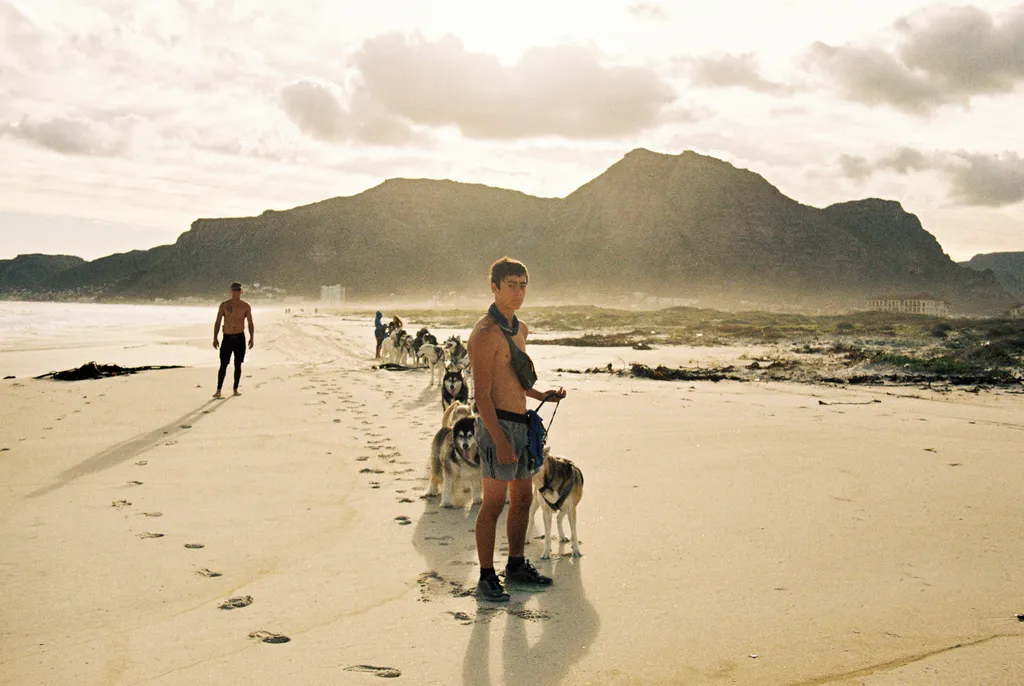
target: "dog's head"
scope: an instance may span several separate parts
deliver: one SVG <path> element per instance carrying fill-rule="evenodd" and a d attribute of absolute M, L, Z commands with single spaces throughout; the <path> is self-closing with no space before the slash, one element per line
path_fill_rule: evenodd
<path fill-rule="evenodd" d="M 545 446 L 545 458 L 541 468 L 535 476 L 535 482 L 538 486 L 538 490 L 542 493 L 552 493 L 557 495 L 561 488 L 574 478 L 574 464 L 568 459 L 552 455 L 549 448 Z"/>
<path fill-rule="evenodd" d="M 456 422 L 452 429 L 452 436 L 454 448 L 460 459 L 472 466 L 479 467 L 479 459 L 476 448 L 475 429 L 475 416 L 469 416 L 461 419 Z"/>
<path fill-rule="evenodd" d="M 448 370 L 445 374 L 442 384 L 444 389 L 452 396 L 458 395 L 464 382 L 461 372 L 453 370 Z"/>

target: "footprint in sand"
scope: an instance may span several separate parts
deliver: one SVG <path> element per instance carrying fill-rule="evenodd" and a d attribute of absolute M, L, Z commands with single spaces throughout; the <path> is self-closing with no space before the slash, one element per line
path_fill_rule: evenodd
<path fill-rule="evenodd" d="M 359 462 L 367 461 L 369 458 L 369 456 L 361 456 L 356 458 L 356 461 L 361 461 Z"/>
<path fill-rule="evenodd" d="M 365 468 L 361 469 L 359 473 L 366 473 L 381 474 L 385 472 L 383 470 L 370 468 L 369 468 Z"/>
<path fill-rule="evenodd" d="M 398 525 L 409 525 L 413 522 L 406 516 L 397 516 L 393 519 L 400 524 Z"/>
<path fill-rule="evenodd" d="M 149 463 L 148 462 L 147 460 L 141 460 L 134 463 L 137 466 L 145 466 Z"/>
<path fill-rule="evenodd" d="M 163 516 L 163 513 L 159 511 L 154 511 L 152 512 L 147 512 L 139 513 L 143 516 L 150 517 L 159 517 Z"/>
<path fill-rule="evenodd" d="M 398 500 L 399 503 L 412 503 L 415 502 L 411 499 L 404 497 L 399 499 Z"/>
<path fill-rule="evenodd" d="M 162 533 L 145 532 L 145 533 L 138 534 L 138 537 L 143 539 L 156 538 L 164 537 L 164 534 Z"/>
<path fill-rule="evenodd" d="M 196 571 L 197 575 L 209 578 L 218 577 L 222 576 L 222 574 L 218 572 L 213 571 L 207 568 L 201 569 Z"/>
<path fill-rule="evenodd" d="M 378 482 L 373 481 L 369 482 L 371 489 L 379 489 L 381 486 L 379 482 Z"/>
<path fill-rule="evenodd" d="M 131 506 L 132 502 L 125 500 L 118 500 L 116 501 L 112 501 L 111 506 L 120 509 Z"/>
<path fill-rule="evenodd" d="M 251 595 L 244 596 L 232 597 L 222 603 L 218 606 L 220 609 L 227 610 L 241 608 L 248 606 L 254 601 Z"/>
<path fill-rule="evenodd" d="M 347 671 L 368 673 L 381 678 L 396 678 L 401 676 L 401 671 L 395 668 L 389 667 L 382 667 L 370 665 L 355 665 L 344 668 Z"/>
<path fill-rule="evenodd" d="M 188 543 L 183 546 L 188 549 L 201 549 L 205 547 L 204 544 L 196 543 Z"/>
<path fill-rule="evenodd" d="M 127 482 L 127 485 L 134 486 L 143 485 L 143 482 L 136 480 L 132 480 Z"/>
<path fill-rule="evenodd" d="M 276 644 L 286 643 L 290 641 L 290 638 L 281 634 L 278 634 L 262 630 L 258 630 L 249 634 L 249 638 L 253 638 L 265 643 Z"/>

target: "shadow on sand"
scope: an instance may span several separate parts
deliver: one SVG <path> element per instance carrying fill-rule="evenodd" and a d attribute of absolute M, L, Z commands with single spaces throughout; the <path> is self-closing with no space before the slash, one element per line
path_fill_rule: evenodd
<path fill-rule="evenodd" d="M 28 494 L 26 498 L 35 498 L 51 492 L 83 476 L 105 470 L 139 456 L 159 443 L 165 441 L 190 428 L 197 422 L 225 404 L 227 400 L 211 400 L 205 402 L 195 409 L 161 427 L 149 432 L 138 435 L 109 448 L 89 458 L 66 470 L 58 476 L 55 482 Z"/>

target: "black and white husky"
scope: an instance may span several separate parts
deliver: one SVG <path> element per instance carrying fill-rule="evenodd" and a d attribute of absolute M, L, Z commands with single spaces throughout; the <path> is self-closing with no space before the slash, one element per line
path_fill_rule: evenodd
<path fill-rule="evenodd" d="M 439 430 L 432 441 L 429 462 L 430 481 L 425 495 L 429 497 L 441 494 L 441 506 L 447 508 L 457 507 L 454 501 L 455 494 L 468 486 L 471 491 L 472 503 L 477 504 L 482 503 L 482 476 L 474 429 L 476 416 L 469 416 L 458 420 L 451 429 L 446 427 Z"/>
<path fill-rule="evenodd" d="M 468 402 L 469 394 L 468 387 L 461 371 L 448 368 L 442 380 L 442 405 L 443 409 L 447 409 L 452 402 L 457 400 L 464 403 Z"/>
<path fill-rule="evenodd" d="M 443 348 L 439 345 L 428 343 L 424 343 L 419 348 L 417 355 L 417 360 L 426 364 L 430 371 L 430 381 L 428 386 L 434 386 L 435 370 L 439 376 L 438 383 L 443 382 L 444 363 L 445 357 Z"/>

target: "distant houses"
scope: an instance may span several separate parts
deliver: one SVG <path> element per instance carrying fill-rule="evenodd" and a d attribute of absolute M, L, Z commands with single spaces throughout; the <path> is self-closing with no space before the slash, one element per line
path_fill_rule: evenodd
<path fill-rule="evenodd" d="M 346 300 L 346 287 L 339 285 L 321 285 L 321 295 L 320 300 L 325 303 L 335 305 L 344 304 Z"/>
<path fill-rule="evenodd" d="M 868 310 L 876 311 L 917 314 L 940 316 L 948 316 L 950 312 L 948 301 L 936 298 L 928 293 L 924 293 L 911 296 L 889 295 L 877 296 L 869 299 L 867 305 Z"/>

